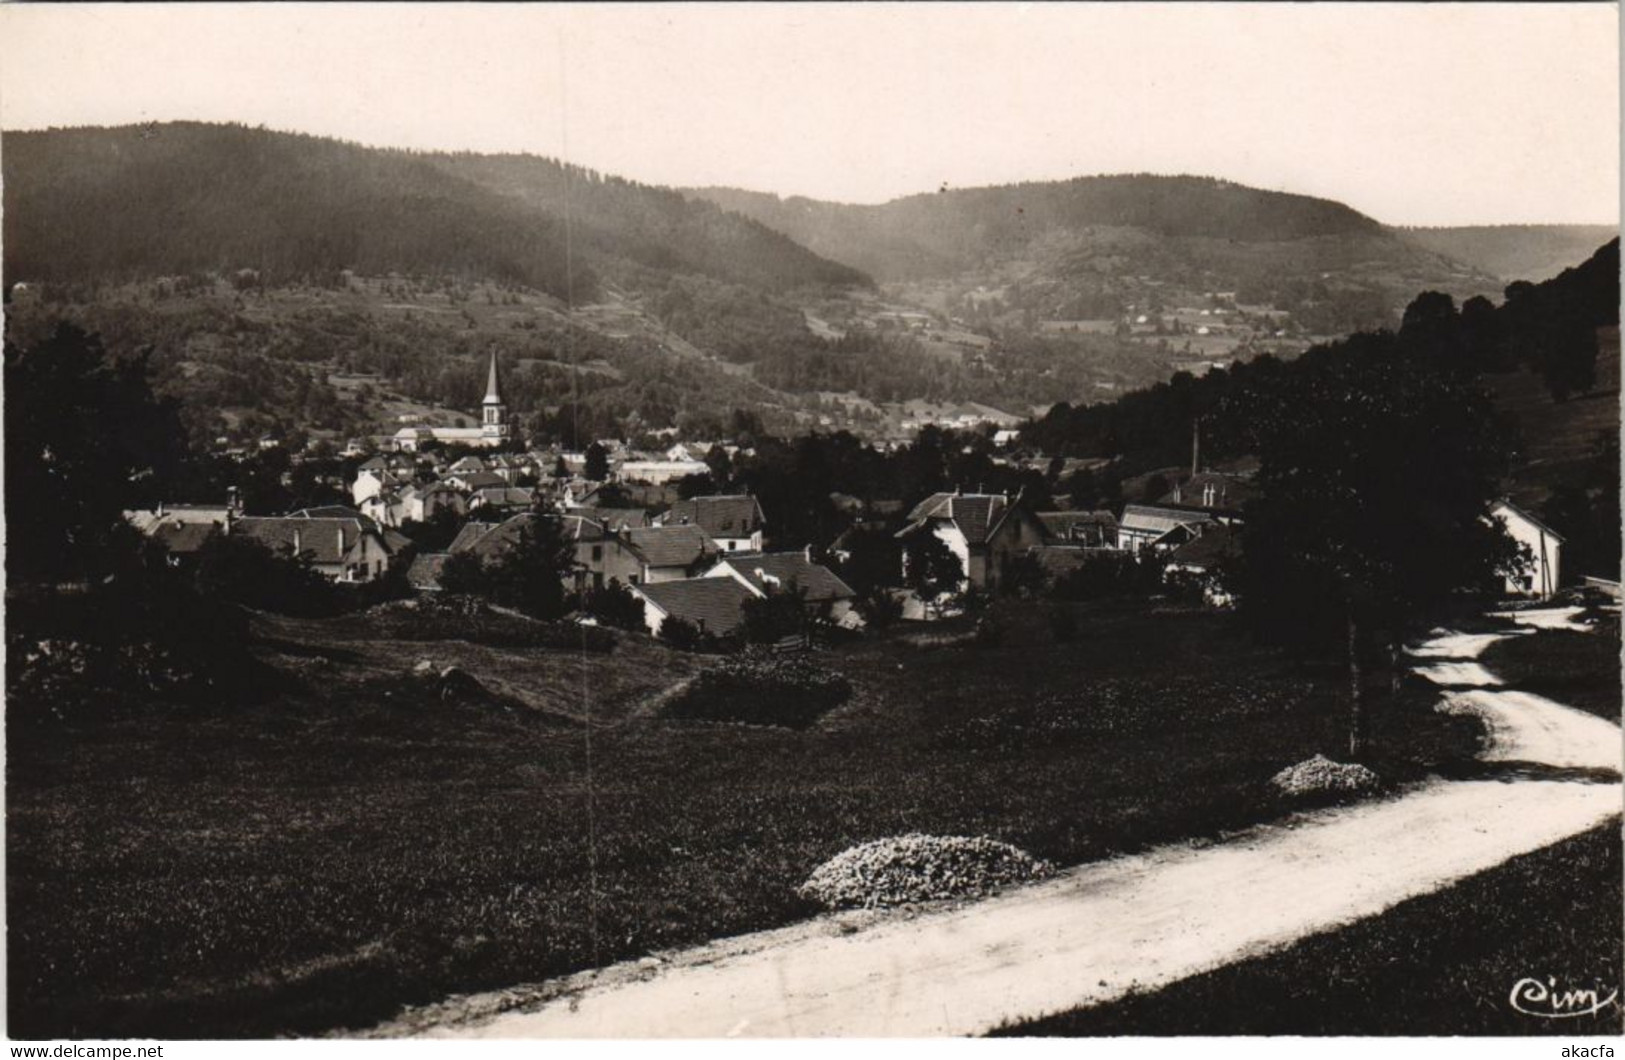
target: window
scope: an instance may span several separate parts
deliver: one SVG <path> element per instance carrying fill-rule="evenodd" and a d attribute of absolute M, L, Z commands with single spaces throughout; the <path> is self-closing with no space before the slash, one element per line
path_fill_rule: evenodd
<path fill-rule="evenodd" d="M 591 556 L 593 562 L 601 562 L 603 557 L 603 547 L 600 545 L 596 545 L 592 547 Z"/>
<path fill-rule="evenodd" d="M 737 542 L 730 539 L 727 543 L 727 548 L 730 552 L 736 550 L 737 546 Z"/>

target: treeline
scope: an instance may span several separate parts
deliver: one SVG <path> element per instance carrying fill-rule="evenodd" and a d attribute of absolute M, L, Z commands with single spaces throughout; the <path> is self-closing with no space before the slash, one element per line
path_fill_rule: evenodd
<path fill-rule="evenodd" d="M 1523 366 L 1539 373 L 1559 399 L 1590 388 L 1595 381 L 1596 328 L 1619 322 L 1619 240 L 1600 248 L 1587 262 L 1541 284 L 1515 283 L 1507 288 L 1505 301 L 1500 307 L 1479 296 L 1458 307 L 1448 295 L 1426 291 L 1410 304 L 1397 331 L 1372 333 L 1310 349 L 1293 364 L 1313 365 L 1318 360 L 1342 356 L 1348 349 L 1396 347 L 1407 355 L 1475 375 L 1507 372 Z M 1167 382 L 1129 394 L 1111 404 L 1083 405 L 1058 404 L 1023 431 L 1022 442 L 1052 454 L 1082 457 L 1129 457 L 1177 464 L 1189 458 L 1193 423 L 1202 419 L 1202 448 L 1212 459 L 1240 455 L 1247 425 L 1233 421 L 1238 396 L 1270 385 L 1290 369 L 1287 364 L 1268 356 L 1193 378 L 1181 372 Z"/>
<path fill-rule="evenodd" d="M 846 205 L 722 188 L 696 189 L 693 194 L 760 220 L 818 252 L 852 264 L 884 280 L 946 275 L 980 266 L 991 256 L 1018 252 L 1046 231 L 1100 227 L 1135 228 L 1169 238 L 1278 241 L 1382 232 L 1382 225 L 1340 203 L 1248 187 L 1204 177 L 1132 174 L 943 191 L 907 197 L 877 206 Z"/>
<path fill-rule="evenodd" d="M 77 282 L 216 273 L 264 284 L 328 283 L 346 270 L 372 275 L 457 276 L 520 284 L 579 302 L 597 297 L 600 271 L 636 265 L 712 276 L 772 290 L 807 284 L 867 284 L 861 272 L 823 259 L 756 222 L 680 196 L 537 157 L 427 154 L 368 148 L 332 140 L 240 126 L 186 123 L 4 134 L 5 269 L 11 281 Z"/>

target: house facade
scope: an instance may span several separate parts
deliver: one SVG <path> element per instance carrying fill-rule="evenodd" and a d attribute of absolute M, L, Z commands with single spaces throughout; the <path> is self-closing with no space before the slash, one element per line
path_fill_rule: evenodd
<path fill-rule="evenodd" d="M 1491 516 L 1502 523 L 1508 535 L 1525 550 L 1528 563 L 1523 573 L 1506 577 L 1504 589 L 1507 594 L 1547 599 L 1556 592 L 1560 584 L 1563 537 L 1531 514 L 1507 500 L 1501 500 L 1492 507 Z"/>
<path fill-rule="evenodd" d="M 905 542 L 916 534 L 931 533 L 938 537 L 960 562 L 965 586 L 987 592 L 997 592 L 1004 565 L 1045 542 L 1045 531 L 1038 519 L 1019 504 L 1002 495 L 982 494 L 938 493 L 921 502 L 909 513 L 907 525 L 895 536 Z M 904 559 L 905 577 L 908 559 L 906 549 Z"/>

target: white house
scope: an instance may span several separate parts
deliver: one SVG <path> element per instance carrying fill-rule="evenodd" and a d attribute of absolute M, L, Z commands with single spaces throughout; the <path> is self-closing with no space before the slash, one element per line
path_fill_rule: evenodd
<path fill-rule="evenodd" d="M 1506 500 L 1501 500 L 1490 509 L 1492 517 L 1502 522 L 1507 533 L 1527 551 L 1528 566 L 1521 575 L 1506 578 L 1505 591 L 1510 595 L 1531 595 L 1545 600 L 1555 593 L 1560 583 L 1562 536 L 1529 513 Z"/>

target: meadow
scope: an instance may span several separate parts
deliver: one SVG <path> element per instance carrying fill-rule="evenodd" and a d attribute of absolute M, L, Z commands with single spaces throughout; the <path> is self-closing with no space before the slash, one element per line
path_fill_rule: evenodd
<path fill-rule="evenodd" d="M 9 1032 L 16 1037 L 253 1037 L 359 1028 L 454 992 L 509 986 L 815 915 L 794 890 L 821 862 L 853 844 L 904 832 L 987 835 L 1064 865 L 1166 842 L 1208 838 L 1293 809 L 1266 784 L 1276 770 L 1341 743 L 1346 675 L 1334 664 L 1297 661 L 1252 643 L 1230 616 L 1152 602 L 1077 604 L 1076 637 L 1057 643 L 1040 608 L 1020 603 L 998 612 L 999 638 L 917 647 L 903 630 L 815 653 L 812 661 L 845 677 L 852 695 L 803 731 L 673 718 L 661 706 L 709 661 L 626 634 L 609 654 L 402 637 L 395 624 L 255 617 L 255 652 L 273 676 L 257 701 L 190 705 L 108 698 L 94 711 L 55 716 L 10 703 L 8 792 Z M 1395 783 L 1473 753 L 1476 723 L 1413 709 L 1401 696 L 1373 704 L 1374 763 Z M 419 663 L 457 667 L 477 682 L 449 693 Z"/>

